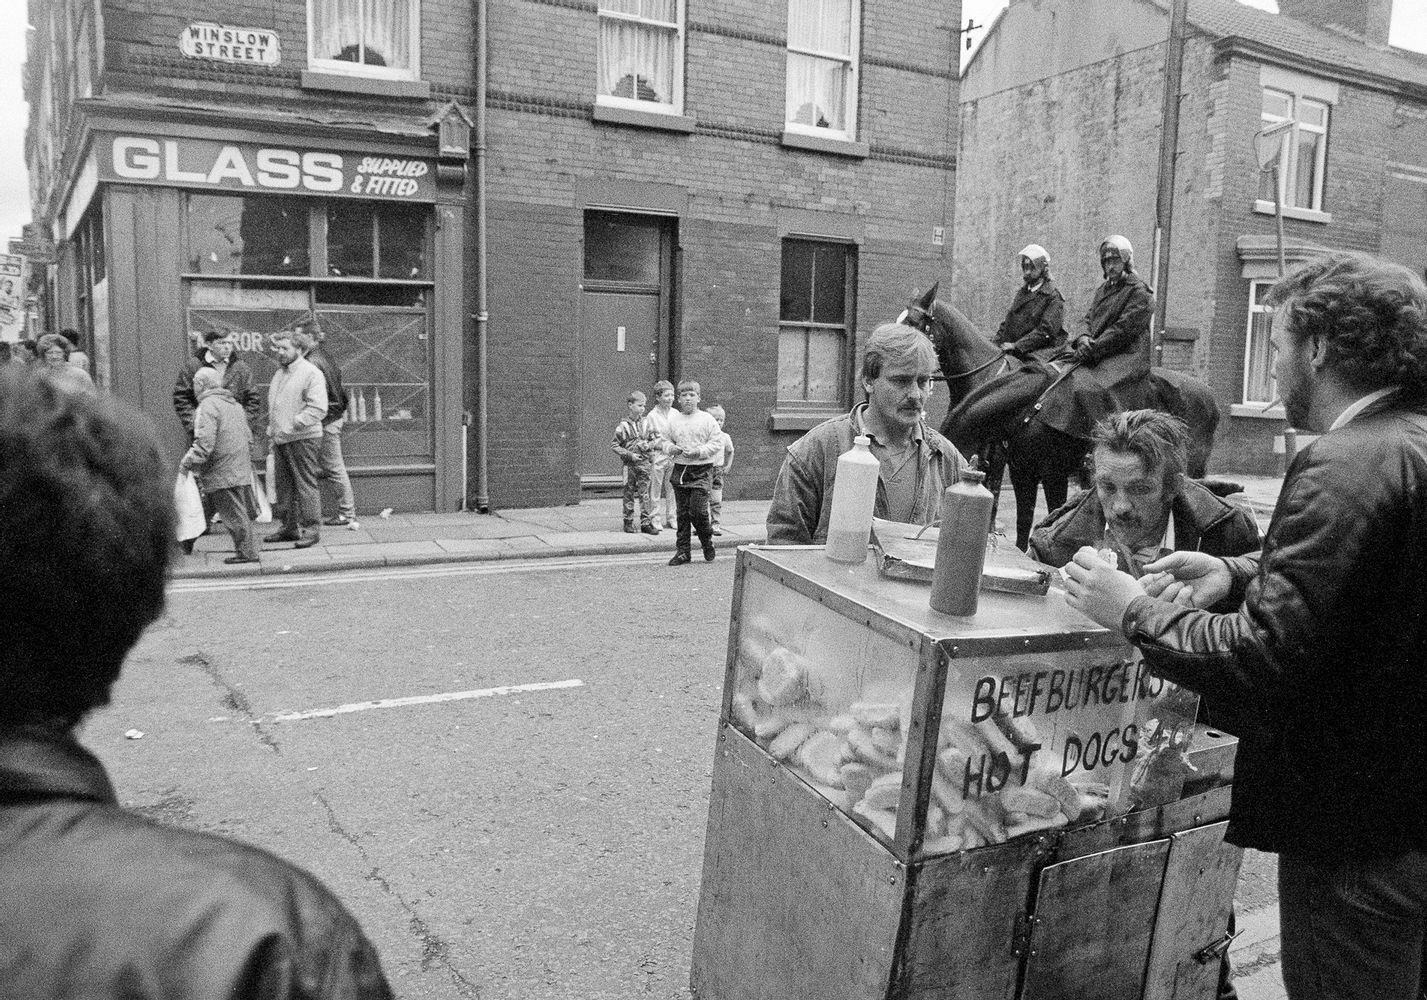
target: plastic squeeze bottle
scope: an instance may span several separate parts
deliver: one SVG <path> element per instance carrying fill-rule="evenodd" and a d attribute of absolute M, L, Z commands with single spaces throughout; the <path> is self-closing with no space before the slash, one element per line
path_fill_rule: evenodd
<path fill-rule="evenodd" d="M 831 560 L 843 563 L 860 564 L 866 559 L 881 463 L 870 451 L 870 438 L 860 435 L 854 438 L 853 448 L 841 455 L 837 461 L 825 554 Z"/>
<path fill-rule="evenodd" d="M 944 614 L 967 616 L 975 614 L 991 521 L 993 497 L 983 484 L 985 472 L 963 468 L 958 482 L 947 488 L 943 495 L 939 539 L 934 565 L 930 604 L 933 609 Z"/>

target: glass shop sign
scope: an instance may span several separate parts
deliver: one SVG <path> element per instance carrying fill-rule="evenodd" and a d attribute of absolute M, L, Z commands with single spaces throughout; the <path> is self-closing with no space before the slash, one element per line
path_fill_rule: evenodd
<path fill-rule="evenodd" d="M 293 193 L 420 202 L 434 201 L 436 193 L 434 159 L 272 146 L 255 143 L 228 143 L 206 139 L 160 137 L 120 133 L 96 137 L 96 157 L 101 182 L 152 184 L 257 193 Z"/>

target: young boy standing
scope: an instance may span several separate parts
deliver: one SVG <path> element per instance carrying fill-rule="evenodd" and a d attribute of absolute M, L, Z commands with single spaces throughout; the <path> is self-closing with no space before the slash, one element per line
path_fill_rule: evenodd
<path fill-rule="evenodd" d="M 653 452 L 653 467 L 651 473 L 651 500 L 662 505 L 663 527 L 674 527 L 671 515 L 670 477 L 672 466 L 672 455 L 662 446 Z M 675 389 L 672 383 L 666 380 L 659 380 L 653 386 L 655 405 L 646 418 L 660 446 L 667 444 L 669 436 L 669 424 L 675 397 Z"/>
<path fill-rule="evenodd" d="M 710 497 L 710 518 L 712 534 L 722 535 L 720 526 L 724 481 L 725 477 L 731 470 L 734 453 L 734 445 L 729 434 L 723 431 L 726 415 L 723 405 L 715 403 L 707 407 L 707 412 L 713 416 L 720 430 L 721 456 L 715 456 Z"/>
<path fill-rule="evenodd" d="M 690 563 L 691 527 L 698 533 L 705 561 L 713 561 L 715 557 L 708 505 L 715 459 L 722 451 L 718 424 L 710 414 L 698 408 L 701 393 L 698 381 L 686 380 L 679 383 L 678 410 L 670 415 L 669 441 L 665 448 L 672 458 L 671 483 L 675 495 L 677 514 L 676 552 L 668 565 L 675 566 Z"/>
<path fill-rule="evenodd" d="M 645 416 L 646 398 L 642 392 L 634 391 L 627 396 L 628 414 L 619 423 L 614 432 L 612 448 L 624 464 L 623 525 L 625 532 L 635 533 L 634 511 L 636 498 L 639 502 L 641 526 L 638 530 L 650 535 L 659 534 L 659 528 L 654 525 L 650 490 L 653 461 L 651 453 L 655 446 L 651 429 Z"/>

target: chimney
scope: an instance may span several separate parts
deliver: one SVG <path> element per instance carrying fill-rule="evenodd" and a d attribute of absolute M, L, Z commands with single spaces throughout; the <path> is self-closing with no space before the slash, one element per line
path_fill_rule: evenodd
<path fill-rule="evenodd" d="M 1321 27 L 1345 31 L 1375 47 L 1387 47 L 1393 0 L 1279 0 L 1279 14 Z"/>

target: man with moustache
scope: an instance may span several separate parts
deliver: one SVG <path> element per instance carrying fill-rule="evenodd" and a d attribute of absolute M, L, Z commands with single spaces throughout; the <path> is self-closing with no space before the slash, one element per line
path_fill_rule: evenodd
<path fill-rule="evenodd" d="M 853 448 L 853 437 L 866 434 L 871 440 L 871 450 L 881 465 L 873 515 L 883 519 L 929 525 L 940 517 L 944 489 L 958 481 L 965 460 L 947 439 L 926 425 L 923 412 L 930 393 L 930 377 L 939 365 L 933 345 L 925 335 L 910 327 L 897 323 L 881 325 L 869 338 L 864 351 L 860 378 L 867 398 L 846 414 L 824 421 L 790 446 L 776 481 L 767 521 L 767 539 L 771 544 L 822 544 L 826 542 L 838 456 Z"/>
<path fill-rule="evenodd" d="M 1233 558 L 1181 551 L 1149 564 L 1141 582 L 1106 565 L 1087 547 L 1066 567 L 1068 604 L 1138 645 L 1152 670 L 1220 702 L 1231 702 L 1251 724 L 1241 730 L 1227 841 L 1278 854 L 1282 973 L 1290 1000 L 1416 1000 L 1420 992 L 1427 919 L 1427 637 L 1427 286 L 1409 270 L 1364 254 L 1335 252 L 1312 261 L 1278 282 L 1270 292 L 1275 377 L 1289 423 L 1322 435 L 1297 454 L 1289 469 L 1260 555 Z M 1242 602 L 1228 615 L 1206 611 L 1228 597 Z"/>

